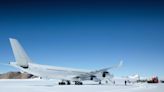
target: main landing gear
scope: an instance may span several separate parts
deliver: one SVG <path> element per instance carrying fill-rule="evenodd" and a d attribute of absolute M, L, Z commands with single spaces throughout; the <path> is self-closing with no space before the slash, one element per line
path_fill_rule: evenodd
<path fill-rule="evenodd" d="M 59 85 L 71 85 L 71 82 L 67 80 L 68 81 L 65 81 L 59 82 Z"/>
<path fill-rule="evenodd" d="M 79 81 L 75 81 L 75 85 L 83 85 L 83 83 Z"/>
<path fill-rule="evenodd" d="M 67 80 L 63 80 L 65 81 L 59 82 L 59 85 L 71 85 L 71 82 Z M 79 81 L 75 81 L 75 85 L 83 85 L 83 83 Z"/>

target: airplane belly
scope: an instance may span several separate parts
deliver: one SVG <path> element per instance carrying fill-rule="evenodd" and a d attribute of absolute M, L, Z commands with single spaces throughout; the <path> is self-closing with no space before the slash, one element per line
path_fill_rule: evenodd
<path fill-rule="evenodd" d="M 58 71 L 52 70 L 54 71 L 40 68 L 35 68 L 33 67 L 29 69 L 28 72 L 34 75 L 44 78 L 48 78 L 52 79 L 50 78 L 55 79 L 69 79 L 75 76 L 73 73 L 64 71 Z"/>

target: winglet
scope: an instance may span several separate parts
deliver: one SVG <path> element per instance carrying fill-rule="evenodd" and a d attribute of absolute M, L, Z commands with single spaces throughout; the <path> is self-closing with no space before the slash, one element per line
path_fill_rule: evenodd
<path fill-rule="evenodd" d="M 117 67 L 118 68 L 120 68 L 123 64 L 123 60 L 121 60 Z"/>
<path fill-rule="evenodd" d="M 121 67 L 123 65 L 124 61 L 122 60 L 121 60 L 118 66 L 119 67 Z"/>

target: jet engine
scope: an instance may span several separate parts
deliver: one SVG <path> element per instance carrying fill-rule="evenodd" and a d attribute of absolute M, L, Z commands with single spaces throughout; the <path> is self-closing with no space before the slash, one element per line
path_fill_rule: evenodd
<path fill-rule="evenodd" d="M 96 77 L 97 76 L 90 76 L 90 80 L 94 80 Z"/>
<path fill-rule="evenodd" d="M 105 71 L 106 72 L 102 72 L 102 77 L 104 78 L 108 76 L 109 74 L 109 72 Z"/>

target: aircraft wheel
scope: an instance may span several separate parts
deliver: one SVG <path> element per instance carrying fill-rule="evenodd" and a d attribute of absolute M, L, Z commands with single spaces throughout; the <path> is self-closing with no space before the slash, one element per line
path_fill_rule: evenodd
<path fill-rule="evenodd" d="M 75 85 L 78 85 L 78 83 L 79 82 L 75 81 Z"/>
<path fill-rule="evenodd" d="M 71 85 L 71 82 L 69 81 L 67 81 L 67 85 Z"/>
<path fill-rule="evenodd" d="M 59 85 L 65 85 L 67 83 L 63 82 L 59 82 Z"/>
<path fill-rule="evenodd" d="M 78 81 L 75 81 L 75 85 L 83 85 L 83 83 Z"/>

